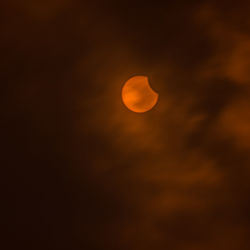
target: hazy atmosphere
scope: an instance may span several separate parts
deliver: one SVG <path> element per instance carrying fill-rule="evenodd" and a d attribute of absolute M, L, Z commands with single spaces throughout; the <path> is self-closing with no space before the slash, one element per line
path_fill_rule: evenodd
<path fill-rule="evenodd" d="M 7 199 L 5 217 L 6 249 L 60 250 L 250 250 L 250 65 L 250 1 L 141 1 L 27 0 L 3 0 L 0 5 L 1 92 L 1 143 L 4 195 Z M 122 101 L 121 92 L 126 80 L 137 75 L 147 76 L 151 86 L 160 96 L 154 108 L 144 113 L 136 113 L 126 108 Z"/>

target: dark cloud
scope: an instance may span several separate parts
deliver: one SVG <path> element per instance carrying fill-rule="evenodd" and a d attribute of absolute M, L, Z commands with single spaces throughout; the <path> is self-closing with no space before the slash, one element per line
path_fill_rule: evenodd
<path fill-rule="evenodd" d="M 12 1 L 3 1 L 1 12 L 1 115 L 4 188 L 7 200 L 6 219 L 6 242 L 10 249 L 129 249 L 224 250 L 249 249 L 250 243 L 248 238 L 250 227 L 249 177 L 250 123 L 249 113 L 249 48 L 250 40 L 248 14 L 250 6 L 248 2 L 204 1 L 173 2 L 113 1 L 102 2 L 94 1 Z M 147 74 L 152 87 L 159 93 L 159 102 L 153 110 L 144 114 L 132 113 L 124 107 L 121 100 L 121 89 L 127 78 L 137 74 Z"/>

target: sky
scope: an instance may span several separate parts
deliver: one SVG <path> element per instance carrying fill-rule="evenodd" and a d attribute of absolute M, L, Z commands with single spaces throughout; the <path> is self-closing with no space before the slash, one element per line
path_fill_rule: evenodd
<path fill-rule="evenodd" d="M 5 217 L 5 249 L 102 250 L 248 250 L 250 246 L 250 198 L 250 37 L 249 1 L 183 1 L 124 1 L 38 0 L 34 1 L 2 0 L 0 9 L 1 89 L 1 145 Z M 152 88 L 159 94 L 159 101 L 153 109 L 143 114 L 131 112 L 122 104 L 121 89 L 125 82 L 134 75 L 146 75 Z"/>

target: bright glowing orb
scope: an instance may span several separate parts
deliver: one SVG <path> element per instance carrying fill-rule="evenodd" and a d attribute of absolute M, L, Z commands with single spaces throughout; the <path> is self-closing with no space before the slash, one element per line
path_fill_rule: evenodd
<path fill-rule="evenodd" d="M 148 77 L 144 76 L 135 76 L 131 78 L 124 84 L 124 85 L 122 89 L 122 99 L 125 106 L 130 110 L 137 113 L 142 113 L 146 112 L 150 110 L 155 106 L 158 101 L 158 99 L 159 95 L 151 88 L 148 79 Z"/>

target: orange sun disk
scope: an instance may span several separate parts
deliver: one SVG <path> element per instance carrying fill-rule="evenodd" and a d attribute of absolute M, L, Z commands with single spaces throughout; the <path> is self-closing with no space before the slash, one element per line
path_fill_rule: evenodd
<path fill-rule="evenodd" d="M 122 99 L 125 106 L 130 110 L 137 113 L 142 113 L 146 112 L 150 110 L 155 106 L 158 101 L 158 99 L 159 95 L 151 88 L 148 79 L 148 77 L 144 76 L 135 76 L 131 78 L 124 84 L 124 85 L 122 89 Z"/>

